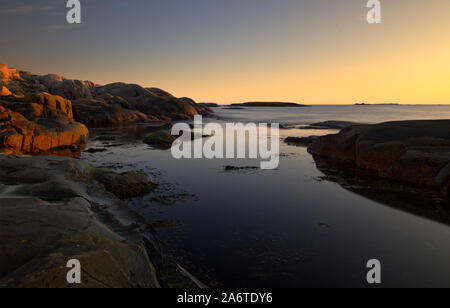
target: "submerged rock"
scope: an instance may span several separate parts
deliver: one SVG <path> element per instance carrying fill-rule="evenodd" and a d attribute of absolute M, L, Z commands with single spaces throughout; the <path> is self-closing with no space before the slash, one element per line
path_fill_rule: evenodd
<path fill-rule="evenodd" d="M 450 181 L 450 120 L 413 121 L 391 122 L 374 125 L 361 125 L 343 129 L 339 134 L 320 137 L 309 146 L 308 150 L 319 161 L 323 160 L 341 168 L 356 167 L 370 172 L 378 177 L 428 188 L 441 189 L 443 195 L 448 195 L 448 189 Z"/>
<path fill-rule="evenodd" d="M 173 143 L 176 139 L 176 137 L 170 134 L 171 133 L 165 130 L 160 130 L 162 131 L 156 131 L 149 134 L 143 141 L 145 143 L 156 148 L 163 149 L 169 149 L 171 148 Z"/>
<path fill-rule="evenodd" d="M 246 166 L 242 167 L 227 165 L 229 166 L 225 166 L 224 169 L 225 172 L 240 171 L 251 171 L 258 170 L 261 168 L 250 166 Z"/>
<path fill-rule="evenodd" d="M 138 172 L 128 172 L 120 174 L 109 170 L 99 169 L 95 169 L 92 173 L 92 177 L 96 180 L 103 184 L 107 190 L 111 192 L 119 198 L 122 199 L 137 197 L 149 193 L 154 190 L 156 186 L 151 180 L 149 176 L 144 173 Z"/>

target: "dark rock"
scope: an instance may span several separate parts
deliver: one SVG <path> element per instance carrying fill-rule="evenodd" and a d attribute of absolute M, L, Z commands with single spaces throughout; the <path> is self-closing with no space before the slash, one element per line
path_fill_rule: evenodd
<path fill-rule="evenodd" d="M 446 120 L 414 121 L 391 122 L 374 125 L 361 125 L 343 129 L 339 134 L 320 137 L 309 146 L 308 150 L 318 161 L 323 160 L 342 168 L 353 166 L 370 172 L 374 175 L 382 178 L 418 186 L 443 190 L 443 195 L 447 191 L 450 177 L 450 121 Z"/>
<path fill-rule="evenodd" d="M 157 120 L 157 117 L 149 116 L 137 110 L 131 109 L 126 107 L 125 103 L 114 103 L 114 97 L 110 100 L 93 99 L 89 100 L 77 100 L 73 101 L 73 106 L 74 118 L 78 121 L 90 127 L 109 127 L 137 123 L 143 123 Z"/>
<path fill-rule="evenodd" d="M 146 174 L 138 172 L 130 172 L 119 174 L 115 172 L 104 169 L 97 169 L 92 172 L 91 176 L 96 180 L 103 184 L 107 190 L 111 192 L 119 198 L 121 199 L 132 198 L 144 195 L 150 193 L 156 186 Z"/>
<path fill-rule="evenodd" d="M 313 136 L 309 137 L 287 137 L 284 141 L 286 142 L 284 143 L 296 145 L 307 146 L 311 144 L 311 143 L 319 137 L 316 136 Z"/>
<path fill-rule="evenodd" d="M 91 149 L 87 149 L 83 152 L 94 154 L 92 153 L 98 153 L 105 152 L 108 150 L 105 148 L 89 148 Z"/>
<path fill-rule="evenodd" d="M 224 171 L 228 172 L 233 171 L 244 171 L 257 170 L 260 168 L 251 166 L 242 167 L 232 166 L 229 165 L 224 167 Z"/>

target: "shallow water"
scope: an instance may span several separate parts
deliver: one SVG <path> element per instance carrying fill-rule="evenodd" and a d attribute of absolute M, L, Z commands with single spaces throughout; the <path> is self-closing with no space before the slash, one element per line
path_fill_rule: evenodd
<path fill-rule="evenodd" d="M 141 170 L 151 175 L 160 185 L 157 191 L 145 197 L 128 201 L 132 206 L 155 224 L 160 238 L 165 242 L 167 249 L 205 283 L 211 286 L 242 287 L 287 287 L 366 286 L 366 264 L 369 259 L 379 259 L 382 264 L 383 286 L 439 286 L 450 287 L 450 226 L 401 210 L 401 206 L 396 208 L 376 197 L 376 192 L 369 198 L 324 178 L 305 148 L 290 146 L 281 142 L 280 167 L 276 170 L 250 170 L 243 172 L 224 172 L 224 165 L 259 166 L 259 160 L 174 160 L 169 151 L 155 150 L 141 142 L 146 127 L 129 131 L 112 144 L 126 144 L 110 148 L 104 153 L 83 154 L 84 159 L 98 166 L 113 167 L 120 171 Z M 450 118 L 450 107 L 438 106 L 354 106 L 340 107 L 323 106 L 307 108 L 251 108 L 243 110 L 216 110 L 217 115 L 224 121 L 262 121 L 298 124 L 308 124 L 329 120 L 340 120 L 370 123 L 392 120 Z M 280 130 L 281 136 L 306 136 L 332 133 L 336 131 Z M 393 197 L 396 204 L 409 203 L 408 198 L 399 195 Z M 104 143 L 95 141 L 90 146 L 99 147 Z M 101 132 L 109 135 L 117 131 L 111 130 Z"/>

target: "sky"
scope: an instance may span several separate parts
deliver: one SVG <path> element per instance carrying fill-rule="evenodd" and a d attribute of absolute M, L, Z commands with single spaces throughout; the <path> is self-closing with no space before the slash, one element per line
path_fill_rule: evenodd
<path fill-rule="evenodd" d="M 178 97 L 187 96 L 201 102 L 213 102 L 223 104 L 250 101 L 281 101 L 311 104 L 398 103 L 405 104 L 450 104 L 450 0 L 382 0 L 382 24 L 367 24 L 367 0 L 104 0 L 80 0 L 82 8 L 82 24 L 69 26 L 66 21 L 66 0 L 0 0 L 0 61 L 10 66 L 38 74 L 56 73 L 72 79 L 90 80 L 102 84 L 120 81 L 165 89 Z"/>

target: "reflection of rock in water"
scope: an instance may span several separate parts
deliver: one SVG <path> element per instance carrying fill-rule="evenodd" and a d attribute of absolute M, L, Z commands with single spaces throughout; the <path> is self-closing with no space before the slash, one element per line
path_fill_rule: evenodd
<path fill-rule="evenodd" d="M 437 191 L 414 187 L 394 182 L 388 180 L 375 178 L 369 173 L 360 169 L 352 168 L 338 169 L 322 161 L 316 160 L 318 169 L 326 175 L 317 179 L 319 181 L 325 180 L 337 183 L 344 188 L 352 192 L 394 208 L 450 225 L 450 205 L 449 201 L 442 197 Z"/>

